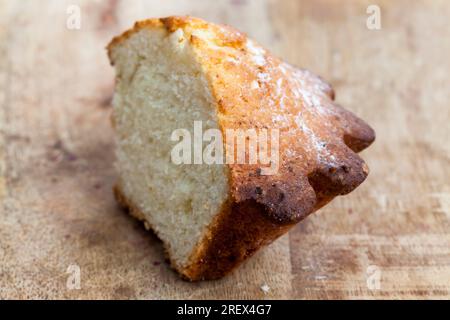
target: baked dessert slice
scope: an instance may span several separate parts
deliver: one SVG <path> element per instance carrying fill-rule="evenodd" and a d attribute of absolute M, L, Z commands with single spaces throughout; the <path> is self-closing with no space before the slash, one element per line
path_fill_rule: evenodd
<path fill-rule="evenodd" d="M 118 183 L 114 189 L 117 200 L 156 233 L 163 242 L 172 265 L 183 277 L 190 280 L 215 279 L 223 276 L 261 247 L 270 243 L 298 222 L 337 196 L 349 193 L 365 179 L 368 173 L 367 165 L 356 153 L 367 147 L 375 138 L 374 131 L 364 122 L 335 103 L 333 90 L 326 82 L 308 71 L 296 68 L 280 60 L 238 31 L 227 26 L 213 24 L 192 17 L 170 17 L 137 22 L 132 29 L 113 39 L 108 48 L 109 57 L 116 70 L 116 87 L 113 103 L 113 125 L 116 130 Z M 192 163 L 176 163 L 173 157 L 174 147 L 180 142 L 172 138 L 179 133 L 191 132 L 199 122 L 203 131 L 218 130 L 225 136 L 230 132 L 248 132 L 278 136 L 278 140 L 244 149 L 245 161 L 226 161 L 207 164 L 191 155 Z M 255 150 L 270 153 L 270 161 L 249 161 Z M 227 155 L 240 152 L 227 140 L 221 140 Z"/>

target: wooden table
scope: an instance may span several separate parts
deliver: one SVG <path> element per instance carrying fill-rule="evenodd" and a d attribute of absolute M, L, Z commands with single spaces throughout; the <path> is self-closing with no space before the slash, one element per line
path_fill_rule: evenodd
<path fill-rule="evenodd" d="M 450 46 L 450 1 L 356 1 L 196 0 L 168 1 L 8 1 L 0 0 L 0 262 L 0 298 L 297 298 L 302 299 L 395 298 L 450 298 Z M 118 208 L 112 196 L 111 187 L 114 181 L 112 132 L 109 124 L 110 104 L 113 87 L 113 71 L 108 63 L 104 48 L 111 37 L 129 27 L 137 19 L 175 14 L 189 14 L 217 22 L 230 24 L 242 30 L 291 63 L 310 69 L 331 82 L 336 89 L 338 102 L 367 120 L 377 131 L 377 142 L 362 154 L 372 170 L 367 181 L 352 194 L 338 199 L 301 223 L 287 235 L 259 253 L 228 277 L 220 281 L 193 283 L 183 282 L 165 263 L 160 242 Z M 369 30 L 366 25 L 368 5 L 376 3 L 381 9 L 381 30 Z M 81 30 L 66 28 L 67 8 L 70 3 L 81 7 Z M 69 282 L 79 266 L 80 289 Z"/>

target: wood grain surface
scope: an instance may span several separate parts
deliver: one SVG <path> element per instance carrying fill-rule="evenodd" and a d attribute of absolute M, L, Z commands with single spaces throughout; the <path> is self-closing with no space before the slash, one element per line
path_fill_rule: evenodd
<path fill-rule="evenodd" d="M 450 1 L 417 1 L 249 0 L 111 1 L 0 1 L 0 192 L 0 298 L 74 298 L 202 299 L 209 298 L 363 299 L 450 298 L 450 26 Z M 228 277 L 218 281 L 190 283 L 181 280 L 165 263 L 159 240 L 118 208 L 112 196 L 111 188 L 115 180 L 112 131 L 109 124 L 110 106 L 113 89 L 113 70 L 109 65 L 104 48 L 112 36 L 130 27 L 135 20 L 176 14 L 188 14 L 237 27 L 289 62 L 320 74 L 334 86 L 339 103 L 358 114 L 376 129 L 376 143 L 362 154 L 371 168 L 370 178 L 352 194 L 339 198 L 301 223 L 288 234 L 260 252 Z M 369 30 L 366 26 L 367 6 L 376 3 L 381 9 L 381 30 Z M 81 30 L 66 28 L 67 8 L 72 3 L 81 8 Z M 67 286 L 72 264 L 80 267 L 80 290 Z"/>

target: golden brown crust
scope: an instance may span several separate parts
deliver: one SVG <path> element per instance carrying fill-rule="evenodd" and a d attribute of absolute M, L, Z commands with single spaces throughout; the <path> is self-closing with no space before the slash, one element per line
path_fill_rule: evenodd
<path fill-rule="evenodd" d="M 280 236 L 287 232 L 294 224 L 284 225 L 270 219 L 266 211 L 266 207 L 258 203 L 254 200 L 249 200 L 239 203 L 233 203 L 225 208 L 218 215 L 215 221 L 210 228 L 209 233 L 205 238 L 202 245 L 204 249 L 193 261 L 191 265 L 183 271 L 183 275 L 190 280 L 205 280 L 218 279 L 224 276 L 253 254 L 260 248 L 271 243 Z"/>
<path fill-rule="evenodd" d="M 219 123 L 223 132 L 227 129 L 276 129 L 280 131 L 280 157 L 278 173 L 271 175 L 261 175 L 261 165 L 230 164 L 230 201 L 216 217 L 204 239 L 190 259 L 191 265 L 179 271 L 190 280 L 213 279 L 223 276 L 260 247 L 272 241 L 285 232 L 293 225 L 337 196 L 350 192 L 366 179 L 368 172 L 366 164 L 356 153 L 370 145 L 375 140 L 375 133 L 366 123 L 334 102 L 334 92 L 329 84 L 308 71 L 296 68 L 278 59 L 243 34 L 230 27 L 212 24 L 199 19 L 187 17 L 171 17 L 162 19 L 154 19 L 136 23 L 133 29 L 114 39 L 108 47 L 110 58 L 113 47 L 135 32 L 149 27 L 165 28 L 169 33 L 181 28 L 188 37 L 198 60 L 208 78 L 219 111 Z"/>

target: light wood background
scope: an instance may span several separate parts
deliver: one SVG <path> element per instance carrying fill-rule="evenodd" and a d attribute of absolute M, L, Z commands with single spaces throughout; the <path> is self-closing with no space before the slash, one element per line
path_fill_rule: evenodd
<path fill-rule="evenodd" d="M 134 1 L 0 1 L 0 298 L 294 298 L 298 299 L 411 298 L 450 298 L 450 20 L 450 1 L 371 0 L 367 1 L 228 0 Z M 359 115 L 375 128 L 378 140 L 363 155 L 372 170 L 367 181 L 350 195 L 338 199 L 301 223 L 287 235 L 259 253 L 228 277 L 220 281 L 193 283 L 183 282 L 164 262 L 160 242 L 119 209 L 112 197 L 111 188 L 114 181 L 112 133 L 109 122 L 110 102 L 113 89 L 113 71 L 108 62 L 104 48 L 111 37 L 131 26 L 135 19 L 188 13 L 216 22 L 227 23 L 239 28 L 288 61 L 320 74 L 335 86 L 338 102 Z M 67 7 L 70 3 L 80 5 L 82 17 L 80 30 L 66 29 Z M 381 9 L 382 30 L 369 30 L 366 26 L 368 4 L 378 4 Z M 81 268 L 81 289 L 67 289 L 68 267 L 74 264 Z M 271 289 L 266 293 L 260 288 L 265 285 Z"/>

